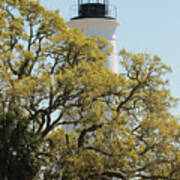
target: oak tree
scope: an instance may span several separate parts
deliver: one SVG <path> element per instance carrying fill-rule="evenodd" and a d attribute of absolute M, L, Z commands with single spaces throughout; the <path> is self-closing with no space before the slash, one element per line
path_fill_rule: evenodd
<path fill-rule="evenodd" d="M 69 29 L 57 11 L 46 10 L 38 1 L 30 0 L 5 0 L 0 2 L 0 111 L 2 115 L 1 122 L 11 122 L 14 130 L 10 132 L 11 137 L 17 139 L 17 143 L 15 147 L 11 145 L 12 139 L 8 139 L 8 146 L 12 151 L 9 157 L 13 157 L 18 162 L 16 154 L 27 152 L 23 157 L 28 157 L 20 163 L 15 162 L 14 168 L 20 169 L 22 164 L 30 169 L 31 177 L 25 167 L 20 177 L 29 180 L 33 179 L 70 180 L 89 180 L 93 179 L 106 180 L 115 178 L 124 180 L 139 179 L 176 180 L 180 179 L 180 125 L 177 118 L 169 111 L 176 105 L 177 101 L 171 94 L 164 74 L 172 70 L 163 63 L 159 57 L 144 53 L 132 54 L 123 49 L 120 53 L 120 62 L 124 70 L 117 75 L 104 67 L 109 51 L 108 43 L 100 37 L 86 37 L 76 29 Z M 11 132 L 17 132 L 22 128 L 26 136 L 18 137 Z M 2 180 L 9 178 L 7 173 L 1 172 L 0 176 Z M 0 143 L 0 154 L 2 159 L 5 146 Z M 0 125 L 0 129 L 6 134 L 6 126 Z M 9 167 L 7 161 L 3 161 L 0 166 Z M 7 145 L 7 138 L 3 144 Z M 10 170 L 14 167 L 12 162 Z M 14 115 L 9 117 L 9 113 Z M 21 148 L 14 148 L 20 146 Z"/>

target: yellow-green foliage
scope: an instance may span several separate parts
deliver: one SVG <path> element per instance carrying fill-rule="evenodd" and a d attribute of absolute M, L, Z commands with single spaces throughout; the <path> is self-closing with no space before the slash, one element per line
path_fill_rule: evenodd
<path fill-rule="evenodd" d="M 42 163 L 38 173 L 36 179 L 67 180 L 113 179 L 114 176 L 120 179 L 149 179 L 180 180 L 180 125 L 177 119 L 170 113 L 170 109 L 176 105 L 177 99 L 173 98 L 168 88 L 168 82 L 165 78 L 165 74 L 172 70 L 164 64 L 158 56 L 151 56 L 145 53 L 132 54 L 123 49 L 120 53 L 121 66 L 125 69 L 118 75 L 105 68 L 104 63 L 110 50 L 106 41 L 99 37 L 86 37 L 76 29 L 69 29 L 57 12 L 49 11 L 40 5 L 39 1 L 29 0 L 5 0 L 0 2 L 0 112 L 13 112 L 18 116 L 27 118 L 34 133 L 39 135 L 42 139 L 42 143 L 34 157 L 40 159 Z"/>

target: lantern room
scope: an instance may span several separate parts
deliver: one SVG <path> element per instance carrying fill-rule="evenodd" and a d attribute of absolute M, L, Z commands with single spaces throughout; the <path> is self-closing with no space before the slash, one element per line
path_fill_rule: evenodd
<path fill-rule="evenodd" d="M 72 19 L 87 18 L 106 18 L 115 19 L 116 10 L 115 7 L 111 8 L 113 7 L 109 5 L 109 1 L 107 0 L 78 0 L 78 5 L 77 3 L 78 9 L 78 15 L 77 17 L 73 17 Z M 113 11 L 115 12 L 112 12 Z"/>

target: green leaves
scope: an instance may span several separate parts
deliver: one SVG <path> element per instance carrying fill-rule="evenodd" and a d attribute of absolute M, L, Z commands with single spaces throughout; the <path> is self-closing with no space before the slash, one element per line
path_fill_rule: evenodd
<path fill-rule="evenodd" d="M 105 179 L 167 179 L 176 180 L 180 179 L 179 168 L 179 155 L 180 137 L 178 120 L 170 113 L 170 109 L 176 105 L 177 99 L 171 96 L 165 74 L 172 70 L 157 56 L 152 56 L 146 53 L 133 54 L 124 50 L 120 51 L 121 65 L 124 69 L 118 75 L 105 68 L 104 64 L 110 50 L 108 42 L 99 37 L 92 36 L 86 37 L 77 29 L 69 29 L 57 12 L 49 11 L 40 5 L 38 1 L 24 0 L 7 0 L 0 3 L 0 114 L 0 170 L 0 179 L 50 179 L 54 180 Z"/>
<path fill-rule="evenodd" d="M 32 128 L 31 127 L 31 123 L 28 119 L 24 118 L 20 118 L 18 117 L 13 113 L 8 112 L 10 113 L 0 115 L 0 177 L 13 179 L 26 178 L 28 175 L 30 179 L 31 178 L 35 175 L 38 169 L 37 169 L 40 162 L 37 161 L 35 154 L 37 152 L 38 146 L 40 143 L 40 139 L 39 135 L 35 135 Z"/>

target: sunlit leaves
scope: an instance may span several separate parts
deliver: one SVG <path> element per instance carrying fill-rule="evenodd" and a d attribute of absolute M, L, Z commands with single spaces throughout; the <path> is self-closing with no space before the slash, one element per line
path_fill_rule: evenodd
<path fill-rule="evenodd" d="M 113 177 L 124 179 L 166 179 L 176 180 L 180 179 L 179 170 L 179 153 L 180 139 L 179 122 L 170 112 L 172 107 L 176 105 L 177 99 L 171 96 L 165 74 L 172 70 L 157 56 L 152 56 L 146 53 L 130 53 L 123 49 L 120 53 L 120 61 L 123 69 L 118 75 L 105 68 L 105 62 L 110 51 L 108 43 L 100 37 L 91 36 L 87 37 L 76 29 L 69 29 L 57 12 L 49 11 L 42 7 L 38 1 L 30 0 L 7 0 L 0 3 L 0 111 L 4 113 L 12 111 L 17 118 L 12 122 L 19 122 L 18 117 L 26 117 L 27 131 L 31 130 L 41 141 L 35 153 L 33 150 L 32 162 L 39 163 L 39 171 L 32 174 L 37 179 L 70 180 L 89 179 L 113 179 Z M 28 176 L 29 180 L 33 178 Z"/>

